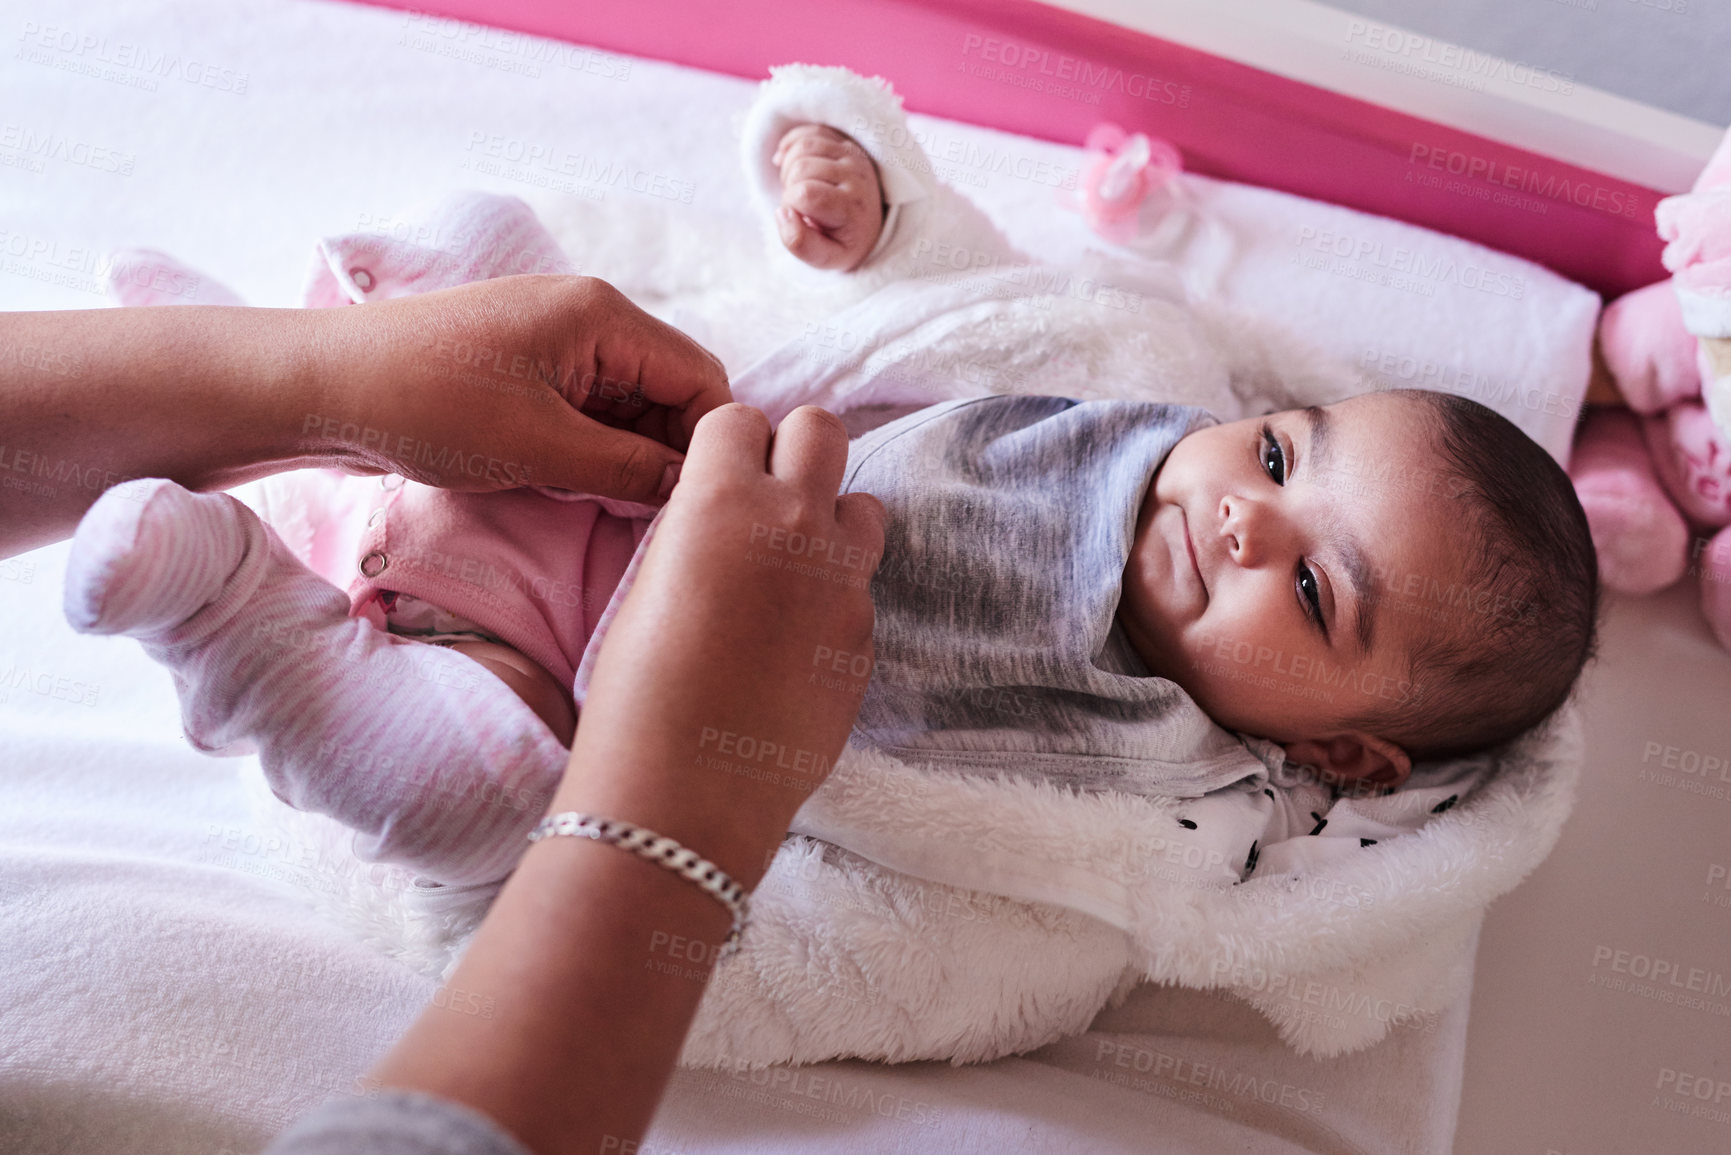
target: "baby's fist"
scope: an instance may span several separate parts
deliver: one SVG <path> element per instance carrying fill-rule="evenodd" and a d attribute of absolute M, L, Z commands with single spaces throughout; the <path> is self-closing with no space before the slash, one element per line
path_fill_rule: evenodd
<path fill-rule="evenodd" d="M 794 256 L 815 268 L 851 272 L 871 253 L 882 228 L 885 210 L 879 178 L 873 161 L 857 142 L 834 128 L 818 124 L 802 124 L 785 132 L 771 161 L 779 166 L 782 182 L 782 202 L 776 217 L 781 241 Z"/>

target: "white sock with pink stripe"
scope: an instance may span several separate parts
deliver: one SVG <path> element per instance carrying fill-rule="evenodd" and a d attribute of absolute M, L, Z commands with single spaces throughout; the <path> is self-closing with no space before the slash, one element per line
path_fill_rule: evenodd
<path fill-rule="evenodd" d="M 365 860 L 396 862 L 447 885 L 490 882 L 508 875 L 527 846 L 526 834 L 546 811 L 569 754 L 529 706 L 480 664 L 453 650 L 394 636 L 350 616 L 347 596 L 303 565 L 248 507 L 226 494 L 196 494 L 164 479 L 139 479 L 113 487 L 89 510 L 74 536 L 63 601 L 68 621 L 81 633 L 131 635 L 174 676 L 188 738 L 203 750 L 231 755 L 256 751 L 277 797 L 297 808 L 329 815 L 356 830 L 355 852 Z"/>

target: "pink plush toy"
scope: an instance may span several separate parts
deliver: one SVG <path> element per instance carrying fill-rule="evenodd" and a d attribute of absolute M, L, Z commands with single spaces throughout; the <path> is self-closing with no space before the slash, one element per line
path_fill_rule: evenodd
<path fill-rule="evenodd" d="M 1674 583 L 1685 571 L 1689 529 L 1657 478 L 1638 417 L 1621 408 L 1593 408 L 1578 431 L 1570 472 L 1590 525 L 1602 581 L 1607 588 L 1636 595 L 1655 592 Z"/>
<path fill-rule="evenodd" d="M 1731 355 L 1731 221 L 1731 139 L 1729 135 L 1689 194 L 1662 200 L 1656 214 L 1661 237 L 1669 242 L 1663 259 L 1674 278 L 1627 294 L 1606 308 L 1597 336 L 1604 362 L 1629 409 L 1591 409 L 1579 429 L 1570 472 L 1591 525 L 1606 587 L 1638 595 L 1667 587 L 1687 571 L 1700 577 L 1703 610 L 1719 642 L 1731 650 L 1731 527 Z"/>

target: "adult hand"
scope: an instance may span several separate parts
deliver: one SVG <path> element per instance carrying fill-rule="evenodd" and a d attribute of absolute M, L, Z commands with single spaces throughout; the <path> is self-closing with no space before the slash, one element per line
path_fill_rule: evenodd
<path fill-rule="evenodd" d="M 730 398 L 722 365 L 688 337 L 646 315 L 609 286 L 592 278 L 529 276 L 498 279 L 415 297 L 338 309 L 263 309 L 219 306 L 0 313 L 0 346 L 19 353 L 0 365 L 0 465 L 10 484 L 0 490 L 0 558 L 65 538 L 102 491 L 132 477 L 166 477 L 192 490 L 225 489 L 287 469 L 326 465 L 361 473 L 396 473 L 431 484 L 474 491 L 540 485 L 651 503 L 664 493 L 699 418 Z"/>
<path fill-rule="evenodd" d="M 730 404 L 706 415 L 695 429 L 687 465 L 599 654 L 568 769 L 551 809 L 584 811 L 645 826 L 705 855 L 749 889 L 758 881 L 799 805 L 829 772 L 855 717 L 866 682 L 813 677 L 841 652 L 870 661 L 873 614 L 868 586 L 883 547 L 883 508 L 867 494 L 837 495 L 848 451 L 840 420 L 815 408 L 797 409 L 774 432 L 759 411 Z M 718 942 L 729 923 L 724 907 L 689 881 L 620 849 L 576 838 L 549 838 L 530 846 L 446 985 L 493 1008 L 488 1019 L 430 1006 L 372 1073 L 378 1084 L 440 1096 L 486 1114 L 538 1155 L 633 1149 L 653 1114 L 703 990 L 706 973 L 685 963 L 692 944 Z"/>
<path fill-rule="evenodd" d="M 868 587 L 883 550 L 883 506 L 868 494 L 837 495 L 847 461 L 847 436 L 839 418 L 812 406 L 794 410 L 774 433 L 762 412 L 731 404 L 711 413 L 699 423 L 682 477 L 598 657 L 567 776 L 553 808 L 591 811 L 636 821 L 693 846 L 750 887 L 762 873 L 764 849 L 776 845 L 798 808 L 833 768 L 856 715 L 868 678 L 836 676 L 834 669 L 871 669 L 873 609 Z"/>
<path fill-rule="evenodd" d="M 395 473 L 426 484 L 473 492 L 536 485 L 654 504 L 666 496 L 699 419 L 731 398 L 720 361 L 684 334 L 648 315 L 603 281 L 585 277 L 515 276 L 350 308 L 307 311 L 318 405 L 298 417 L 305 452 L 347 471 L 366 474 Z"/>

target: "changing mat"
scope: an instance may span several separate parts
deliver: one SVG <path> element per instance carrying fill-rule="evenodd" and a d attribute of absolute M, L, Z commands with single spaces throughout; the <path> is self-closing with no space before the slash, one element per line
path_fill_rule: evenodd
<path fill-rule="evenodd" d="M 792 828 L 796 836 L 770 866 L 746 948 L 719 966 L 683 1056 L 688 1065 L 814 1061 L 849 1055 L 891 1060 L 996 1058 L 1081 1031 L 1113 999 L 1142 979 L 1229 990 L 1260 1008 L 1300 1053 L 1339 1054 L 1381 1039 L 1393 1025 L 1428 1022 L 1463 991 L 1471 943 L 1486 903 L 1511 887 L 1547 853 L 1566 813 L 1579 725 L 1565 714 L 1554 726 L 1479 759 L 1421 768 L 1396 796 L 1336 799 L 1273 760 L 1278 821 L 1265 834 L 1258 876 L 1222 885 L 1225 840 L 1248 841 L 1225 812 L 1193 829 L 1178 822 L 1220 802 L 1076 793 L 1030 777 L 933 777 L 882 752 L 851 748 Z M 1278 328 L 1253 325 L 1223 305 L 1197 308 L 1181 265 L 1145 256 L 1095 256 L 1083 271 L 1115 286 L 1104 308 L 1101 293 L 1075 291 L 1074 269 L 1042 269 L 1005 246 L 972 276 L 920 276 L 877 289 L 822 323 L 845 339 L 812 341 L 809 327 L 735 379 L 738 397 L 778 417 L 801 403 L 820 403 L 840 413 L 1008 391 L 1197 403 L 1224 417 L 1331 400 L 1365 388 L 1363 377 Z M 493 892 L 417 887 L 411 878 L 379 889 L 377 872 L 336 869 L 354 884 L 334 904 L 383 947 L 425 969 L 446 971 Z M 934 227 L 970 219 L 980 246 L 994 243 L 995 231 L 959 196 L 925 233 L 889 239 L 930 253 Z M 304 525 L 325 521 L 292 477 L 266 490 L 277 513 Z M 887 90 L 850 82 L 879 126 L 901 114 Z M 348 852 L 346 831 L 295 828 L 290 835 L 340 858 Z M 729 308 L 739 309 L 742 286 L 768 287 L 775 261 L 759 262 L 756 277 L 736 268 Z M 954 372 L 1034 357 L 1039 373 L 1013 376 Z M 262 820 L 315 829 L 323 821 L 268 803 Z M 793 74 L 768 85 L 754 112 L 789 101 Z M 934 894 L 947 911 L 957 899 L 977 917 L 925 917 Z M 579 691 L 606 617 L 578 676 Z M 1005 277 L 999 257 L 1026 275 Z"/>
<path fill-rule="evenodd" d="M 150 243 L 207 268 L 257 304 L 296 304 L 310 239 L 366 229 L 396 233 L 385 216 L 420 196 L 466 186 L 529 196 L 584 272 L 608 277 L 657 313 L 687 312 L 733 274 L 730 253 L 759 251 L 727 119 L 751 100 L 739 79 L 363 5 L 266 0 L 237 21 L 208 0 L 76 0 L 37 20 L 234 69 L 252 80 L 245 98 L 169 78 L 150 93 L 20 55 L 0 75 L 29 129 L 124 152 L 131 176 L 100 172 L 55 155 L 14 173 L 13 237 L 52 242 L 54 257 L 22 258 L 0 289 L 7 308 L 91 307 L 95 255 L 123 244 Z M 305 842 L 275 843 L 245 817 L 234 778 L 256 764 L 215 762 L 186 750 L 168 677 L 136 648 L 72 634 L 57 614 L 65 545 L 0 564 L 10 662 L 102 685 L 99 710 L 14 689 L 6 715 L 5 910 L 9 944 L 0 1129 L 29 1152 L 245 1152 L 365 1070 L 434 994 L 432 987 L 295 904 L 296 887 L 323 879 Z M 644 1150 L 733 1153 L 925 1150 L 1440 1152 L 1449 1150 L 1466 1044 L 1467 999 L 1414 1031 L 1389 1003 L 1396 1030 L 1375 1049 L 1322 1062 L 1298 1058 L 1229 994 L 1144 985 L 1083 1036 L 987 1065 L 833 1063 L 799 1070 L 678 1072 Z M 1353 277 L 1422 250 L 1431 269 L 1477 263 L 1478 247 L 1391 221 L 1253 187 L 1189 177 L 1183 181 L 1230 226 L 1239 255 L 1224 293 L 1392 382 L 1481 381 L 1493 405 L 1508 386 L 1579 393 L 1585 384 L 1596 298 L 1535 266 L 1490 254 L 1526 286 L 1521 307 L 1437 275 L 1431 297 Z M 1495 1036 L 1467 1066 L 1545 1066 L 1558 1093 L 1579 1092 L 1612 1042 L 1580 1022 L 1655 1026 L 1640 999 L 1589 989 L 1578 998 L 1547 998 L 1575 943 L 1642 909 L 1630 884 L 1609 913 L 1548 922 L 1537 914 L 1575 909 L 1569 887 L 1604 890 L 1603 849 L 1586 837 L 1515 894 L 1482 956 L 1473 1031 Z M 1595 701 L 1622 705 L 1629 728 L 1594 730 L 1600 796 L 1591 833 L 1627 840 L 1630 804 L 1657 846 L 1690 794 L 1652 786 L 1656 801 L 1625 796 L 1643 736 L 1704 748 L 1713 731 L 1664 713 L 1659 700 L 1722 673 L 1688 603 L 1672 598 L 1659 620 L 1644 602 L 1618 610 L 1626 641 Z M 964 190 L 1023 251 L 1072 269 L 1092 236 L 1054 203 L 1076 179 L 1080 149 L 918 115 L 908 122 L 942 179 Z M 680 183 L 645 192 L 577 177 L 563 214 L 529 191 L 544 171 L 507 163 L 478 172 L 476 135 L 498 135 Z M 1004 903 L 989 896 L 875 874 L 873 893 L 894 893 L 907 920 L 968 929 Z M 1296 977 L 1246 972 L 1247 985 L 1303 1014 L 1330 1015 L 1327 992 Z M 1558 1114 L 1513 1109 L 1533 1150 L 1570 1146 Z M 1667 886 L 1694 863 L 1676 855 L 1646 861 L 1641 887 Z M 1003 348 L 966 373 L 1036 374 L 1042 367 Z M 1669 1061 L 1679 1036 L 1660 1030 L 1625 1063 Z M 887 993 L 836 982 L 827 991 L 832 1012 Z M 391 907 L 407 935 L 438 921 L 426 903 Z M 1327 270 L 1290 259 L 1348 245 Z M 1535 858 L 1540 851 L 1509 821 L 1507 845 Z M 1574 1024 L 1559 1065 L 1554 1025 Z M 1421 832 L 1435 843 L 1453 808 Z"/>

